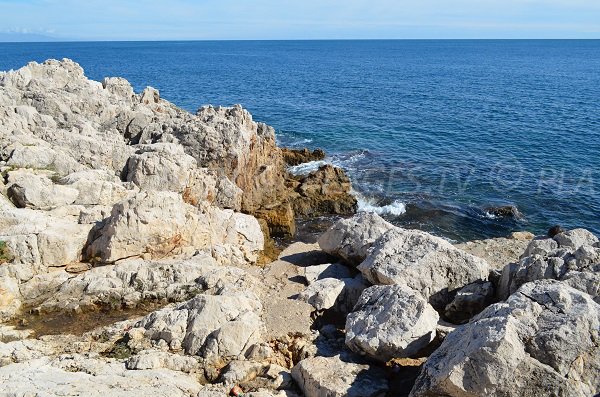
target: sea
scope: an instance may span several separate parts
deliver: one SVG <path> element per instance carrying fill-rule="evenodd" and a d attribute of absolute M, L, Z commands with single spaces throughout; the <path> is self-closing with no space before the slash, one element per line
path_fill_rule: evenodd
<path fill-rule="evenodd" d="M 204 104 L 223 105 L 243 104 L 257 120 L 274 126 L 280 146 L 322 148 L 329 156 L 324 160 L 348 170 L 361 210 L 377 212 L 395 225 L 425 230 L 455 242 L 509 235 L 513 231 L 527 230 L 542 235 L 554 224 L 567 228 L 584 227 L 600 235 L 600 40 L 351 40 L 347 41 L 239 41 L 0 43 L 0 70 L 16 69 L 32 61 L 69 57 L 82 65 L 88 77 L 99 81 L 108 75 L 127 78 L 138 92 L 148 85 L 159 89 L 162 97 L 193 113 Z M 316 169 L 321 163 L 308 163 L 290 170 L 298 175 Z M 510 207 L 512 211 L 497 212 L 500 207 Z"/>

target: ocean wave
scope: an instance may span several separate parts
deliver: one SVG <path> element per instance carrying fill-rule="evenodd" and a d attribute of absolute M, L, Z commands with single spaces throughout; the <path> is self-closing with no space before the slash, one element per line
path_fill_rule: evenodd
<path fill-rule="evenodd" d="M 406 206 L 402 201 L 396 200 L 391 203 L 387 205 L 379 206 L 377 205 L 371 200 L 366 199 L 357 197 L 358 205 L 358 210 L 361 212 L 371 212 L 375 213 L 379 215 L 391 215 L 398 216 L 403 215 L 406 211 Z"/>
<path fill-rule="evenodd" d="M 294 166 L 288 168 L 288 172 L 293 175 L 300 176 L 307 175 L 314 171 L 318 170 L 323 165 L 330 164 L 326 161 L 320 160 L 318 161 L 312 161 Z"/>

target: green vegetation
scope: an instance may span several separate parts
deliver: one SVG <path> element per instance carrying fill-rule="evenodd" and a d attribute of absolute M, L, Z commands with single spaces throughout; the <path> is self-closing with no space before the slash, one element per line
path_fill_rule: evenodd
<path fill-rule="evenodd" d="M 0 264 L 8 263 L 9 262 L 13 260 L 13 258 L 5 241 L 0 241 Z"/>

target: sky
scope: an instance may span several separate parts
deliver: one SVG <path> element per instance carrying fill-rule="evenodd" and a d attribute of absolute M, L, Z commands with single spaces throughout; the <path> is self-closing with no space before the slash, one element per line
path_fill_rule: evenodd
<path fill-rule="evenodd" d="M 295 1 L 273 0 L 135 0 L 0 0 L 0 40 L 23 40 L 44 37 L 60 40 L 210 40 L 233 39 L 370 39 L 484 38 L 600 38 L 600 0 L 330 0 L 307 0 Z"/>

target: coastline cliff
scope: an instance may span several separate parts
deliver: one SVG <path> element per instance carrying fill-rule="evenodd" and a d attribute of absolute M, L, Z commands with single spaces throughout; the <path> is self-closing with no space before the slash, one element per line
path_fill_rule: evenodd
<path fill-rule="evenodd" d="M 240 105 L 229 108 L 205 106 L 192 115 L 161 98 L 158 91 L 149 87 L 138 94 L 120 77 L 91 82 L 77 63 L 67 59 L 32 63 L 16 71 L 0 72 L 0 375 L 1 394 L 196 396 L 374 396 L 592 396 L 600 391 L 600 240 L 589 231 L 553 229 L 548 237 L 516 232 L 508 238 L 470 242 L 456 246 L 425 232 L 398 228 L 372 213 L 358 213 L 349 178 L 341 169 L 326 164 L 306 175 L 291 175 L 287 167 L 325 158 L 321 151 L 279 149 L 273 128 L 257 122 Z M 294 236 L 296 219 L 336 214 L 345 216 L 320 236 L 317 244 L 296 242 L 277 252 L 271 238 Z"/>

